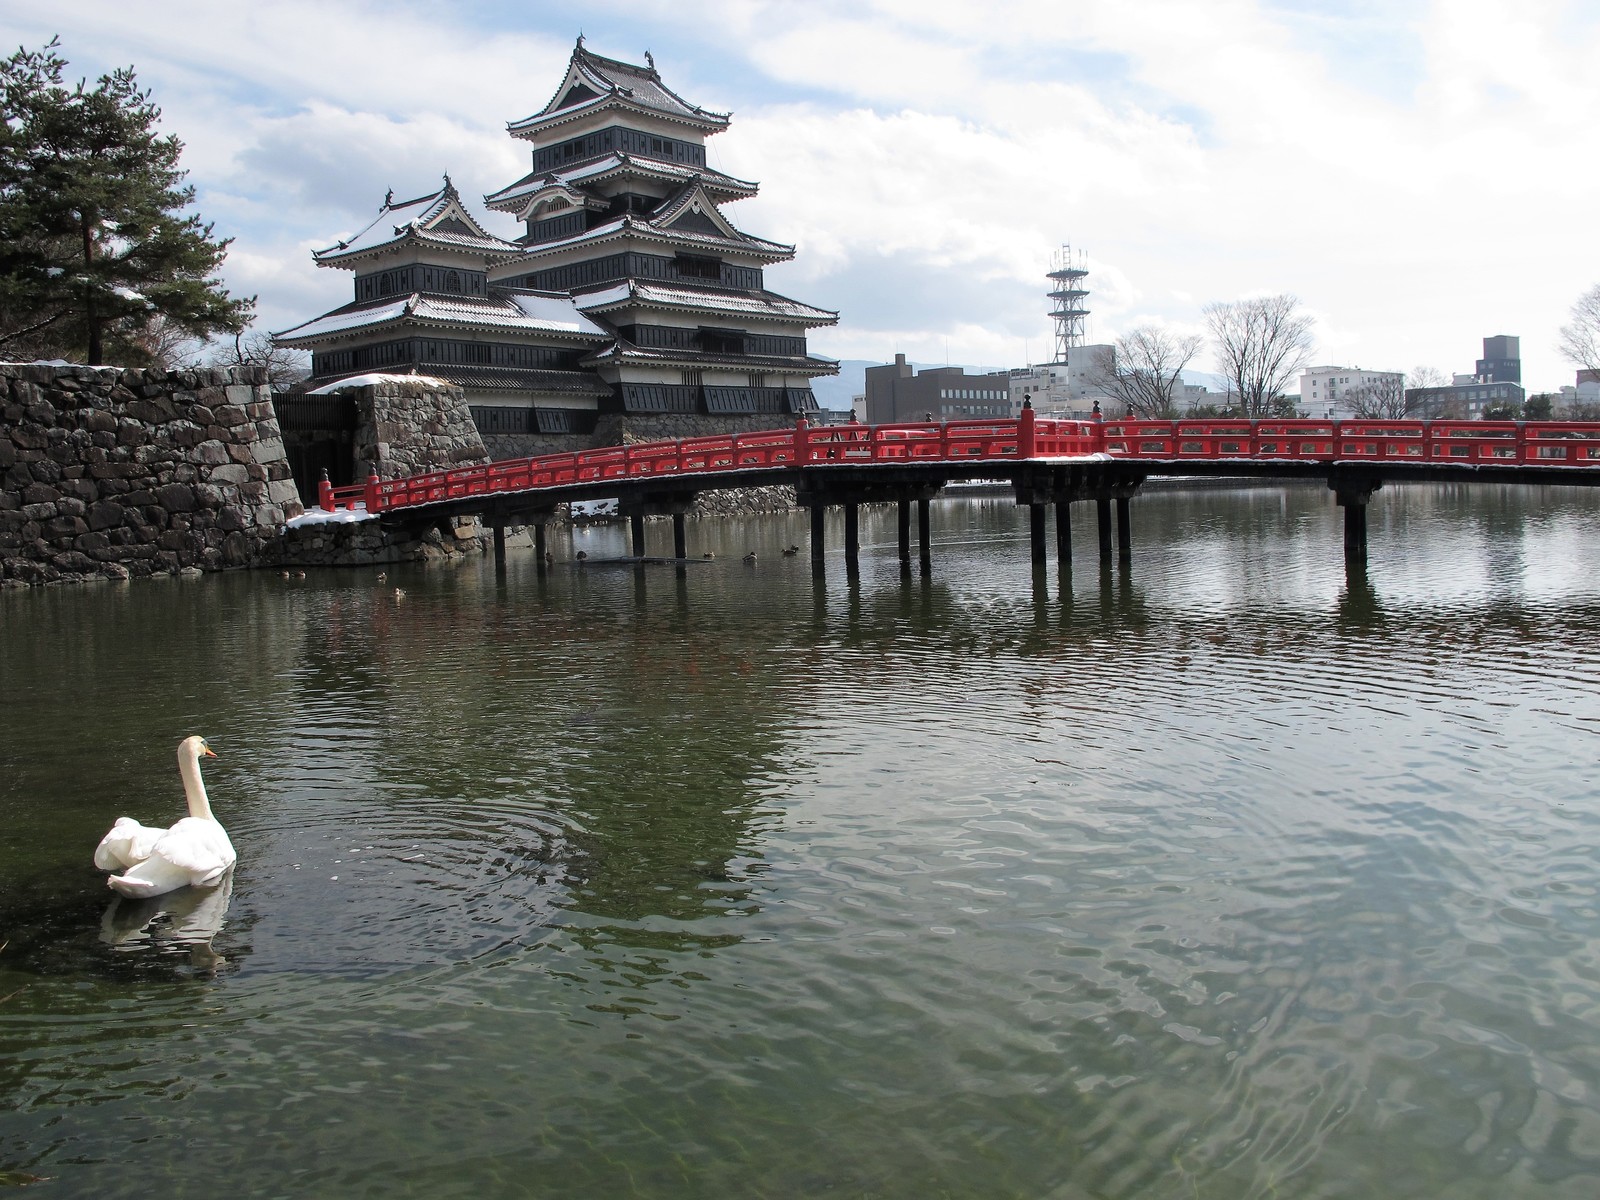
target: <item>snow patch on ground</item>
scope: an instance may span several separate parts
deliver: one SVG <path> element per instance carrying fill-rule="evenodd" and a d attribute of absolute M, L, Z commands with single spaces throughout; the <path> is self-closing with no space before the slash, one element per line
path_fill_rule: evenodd
<path fill-rule="evenodd" d="M 357 523 L 377 519 L 375 515 L 368 513 L 364 506 L 351 509 L 340 509 L 334 512 L 329 512 L 318 507 L 309 508 L 302 515 L 291 518 L 286 522 L 286 527 L 293 528 L 311 525 Z"/>

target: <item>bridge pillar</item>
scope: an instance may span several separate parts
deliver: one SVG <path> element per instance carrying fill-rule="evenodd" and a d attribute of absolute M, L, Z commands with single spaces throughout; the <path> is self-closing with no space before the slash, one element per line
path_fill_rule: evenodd
<path fill-rule="evenodd" d="M 645 520 L 643 512 L 634 512 L 630 517 L 632 539 L 632 555 L 637 558 L 643 558 L 645 553 Z"/>
<path fill-rule="evenodd" d="M 918 515 L 919 564 L 922 572 L 926 574 L 931 572 L 930 500 L 926 497 L 917 499 Z"/>
<path fill-rule="evenodd" d="M 674 558 L 681 561 L 687 558 L 685 515 L 681 512 L 672 513 Z"/>
<path fill-rule="evenodd" d="M 1116 515 L 1119 558 L 1124 561 L 1131 560 L 1131 531 L 1130 498 L 1126 496 L 1116 496 Z"/>
<path fill-rule="evenodd" d="M 1113 556 L 1111 525 L 1111 498 L 1106 495 L 1096 497 L 1097 522 L 1099 549 L 1099 555 L 1102 562 L 1109 562 Z"/>
<path fill-rule="evenodd" d="M 1367 507 L 1373 493 L 1381 488 L 1382 480 L 1368 476 L 1347 476 L 1336 473 L 1329 481 L 1329 488 L 1335 491 L 1336 503 L 1344 509 L 1344 554 L 1347 565 L 1364 567 L 1367 561 L 1368 546 L 1367 523 Z"/>
<path fill-rule="evenodd" d="M 493 549 L 494 561 L 497 568 L 504 568 L 506 561 L 506 545 L 505 522 L 503 517 L 496 516 L 493 520 L 492 528 L 493 536 Z"/>
<path fill-rule="evenodd" d="M 1043 568 L 1047 562 L 1047 552 L 1045 532 L 1046 518 L 1045 504 L 1040 503 L 1028 504 L 1031 561 L 1035 568 Z"/>
<path fill-rule="evenodd" d="M 897 518 L 898 552 L 903 567 L 909 568 L 910 558 L 911 501 L 907 500 L 899 500 L 897 504 Z"/>
<path fill-rule="evenodd" d="M 859 503 L 848 502 L 844 505 L 845 511 L 845 550 L 847 573 L 854 575 L 859 569 Z"/>
<path fill-rule="evenodd" d="M 1065 567 L 1070 565 L 1071 555 L 1070 503 L 1065 501 L 1056 501 L 1055 506 L 1057 551 L 1059 565 Z"/>
<path fill-rule="evenodd" d="M 534 523 L 534 538 L 537 567 L 538 572 L 542 574 L 546 568 L 547 544 L 546 525 L 543 521 Z"/>
<path fill-rule="evenodd" d="M 813 504 L 810 509 L 811 526 L 810 547 L 810 555 L 813 573 L 819 575 L 824 572 L 825 536 L 825 507 L 820 504 Z"/>

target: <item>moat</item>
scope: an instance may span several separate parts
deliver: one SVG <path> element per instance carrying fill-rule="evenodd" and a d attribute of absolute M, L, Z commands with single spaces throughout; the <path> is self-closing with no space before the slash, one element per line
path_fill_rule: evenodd
<path fill-rule="evenodd" d="M 892 509 L 863 512 L 859 582 L 780 551 L 808 540 L 806 513 L 696 524 L 694 547 L 717 555 L 684 571 L 575 565 L 629 553 L 623 526 L 552 535 L 557 564 L 541 575 L 530 551 L 448 566 L 226 575 L 0 592 L 0 817 L 0 1171 L 50 1177 L 39 1194 L 542 1196 L 1590 1197 L 1600 1185 L 1595 775 L 1600 678 L 1586 659 L 1600 611 L 1600 495 L 1580 489 L 1396 486 L 1373 497 L 1369 571 L 1347 577 L 1328 489 L 1308 486 L 1141 495 L 1133 563 L 1100 570 L 1087 506 L 1074 571 L 1029 571 L 1027 515 L 1004 496 L 935 503 L 933 574 L 901 578 Z M 182 943 L 179 912 L 143 929 L 118 911 L 88 855 L 113 816 L 172 821 L 181 804 L 172 747 L 193 731 L 211 739 L 206 783 L 241 855 L 220 928 L 205 947 Z"/>

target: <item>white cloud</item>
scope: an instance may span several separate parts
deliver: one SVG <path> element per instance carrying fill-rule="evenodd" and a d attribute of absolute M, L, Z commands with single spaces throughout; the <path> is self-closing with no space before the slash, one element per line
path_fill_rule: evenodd
<path fill-rule="evenodd" d="M 428 188 L 447 170 L 469 198 L 509 182 L 526 168 L 527 146 L 505 137 L 504 123 L 543 106 L 581 25 L 594 49 L 637 61 L 651 48 L 667 80 L 697 103 L 734 110 L 732 130 L 711 141 L 712 164 L 762 184 L 762 196 L 729 209 L 741 227 L 800 247 L 798 262 L 772 272 L 773 287 L 843 312 L 839 327 L 816 331 L 814 348 L 841 357 L 891 357 L 1002 365 L 1045 354 L 1052 343 L 1043 273 L 1063 240 L 1089 252 L 1093 336 L 1105 339 L 1143 319 L 1194 329 L 1203 303 L 1258 291 L 1294 291 L 1319 318 L 1323 354 L 1373 367 L 1469 369 L 1484 334 L 1521 334 L 1527 383 L 1546 388 L 1571 378 L 1553 343 L 1571 300 L 1595 282 L 1589 128 L 1600 105 L 1600 20 L 1590 8 L 1557 0 L 1347 0 L 1277 7 L 1269 0 L 930 3 L 925 0 L 698 0 L 604 0 L 573 11 L 300 0 L 227 8 L 192 0 L 75 0 L 49 13 L 0 0 L 0 35 L 35 46 L 59 30 L 74 71 L 92 73 L 131 61 L 182 138 L 204 216 L 236 238 L 227 272 L 236 291 L 257 291 L 280 329 L 348 296 L 348 276 L 313 269 L 307 251 L 363 224 L 391 185 L 402 195 Z"/>

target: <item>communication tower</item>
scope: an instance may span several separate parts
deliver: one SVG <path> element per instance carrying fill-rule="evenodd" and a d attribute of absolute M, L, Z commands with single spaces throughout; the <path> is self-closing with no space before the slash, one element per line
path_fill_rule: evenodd
<path fill-rule="evenodd" d="M 1080 286 L 1088 273 L 1083 252 L 1074 259 L 1070 246 L 1064 244 L 1052 257 L 1052 269 L 1047 276 L 1053 286 L 1048 296 L 1054 304 L 1051 313 L 1055 335 L 1054 362 L 1067 363 L 1070 349 L 1081 347 L 1085 340 L 1085 322 L 1090 311 L 1082 306 L 1090 291 Z"/>

